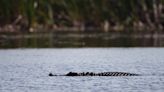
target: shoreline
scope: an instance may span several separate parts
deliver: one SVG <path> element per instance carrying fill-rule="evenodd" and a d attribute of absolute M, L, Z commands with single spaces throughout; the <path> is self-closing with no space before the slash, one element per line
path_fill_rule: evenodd
<path fill-rule="evenodd" d="M 0 48 L 52 48 L 75 47 L 164 47 L 164 32 L 162 31 L 138 31 L 140 32 L 132 31 L 120 31 L 114 32 L 116 31 L 107 32 L 103 32 L 99 31 L 95 32 L 95 31 L 86 32 L 82 32 L 72 31 L 73 32 L 67 31 L 66 32 L 60 31 L 52 31 L 48 32 L 43 32 L 23 33 L 0 33 Z"/>

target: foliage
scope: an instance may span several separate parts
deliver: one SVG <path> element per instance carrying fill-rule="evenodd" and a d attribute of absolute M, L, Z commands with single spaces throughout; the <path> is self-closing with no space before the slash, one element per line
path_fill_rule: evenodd
<path fill-rule="evenodd" d="M 72 23 L 75 21 L 81 21 L 84 23 L 90 20 L 94 22 L 99 22 L 99 24 L 103 23 L 103 21 L 107 20 L 111 23 L 119 23 L 123 25 L 132 25 L 133 22 L 140 21 L 146 25 L 150 26 L 151 24 L 158 25 L 163 23 L 164 21 L 164 12 L 164 0 L 112 0 L 0 0 L 0 25 L 10 24 L 14 22 L 15 19 L 20 15 L 22 15 L 28 22 L 28 26 L 31 27 L 35 26 L 37 24 L 46 24 L 50 25 L 55 24 L 59 25 L 63 21 L 67 23 Z"/>

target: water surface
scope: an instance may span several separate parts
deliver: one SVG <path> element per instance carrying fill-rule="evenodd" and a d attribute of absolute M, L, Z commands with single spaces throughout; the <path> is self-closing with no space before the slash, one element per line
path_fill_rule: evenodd
<path fill-rule="evenodd" d="M 12 49 L 0 50 L 0 92 L 133 92 L 163 92 L 164 90 L 164 48 L 70 48 L 64 49 Z M 142 74 L 142 76 L 135 76 L 113 77 L 106 77 L 102 76 L 92 77 L 69 77 L 63 76 L 53 77 L 49 77 L 48 74 L 50 72 L 57 74 L 64 74 L 71 71 L 80 72 L 107 72 L 114 71 L 135 73 Z"/>

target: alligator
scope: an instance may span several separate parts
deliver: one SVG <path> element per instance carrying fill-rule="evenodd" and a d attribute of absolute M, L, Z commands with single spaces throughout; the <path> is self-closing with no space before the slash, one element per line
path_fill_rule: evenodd
<path fill-rule="evenodd" d="M 69 72 L 69 73 L 62 75 L 54 75 L 56 74 L 49 73 L 49 76 L 139 76 L 140 74 L 131 73 L 123 72 L 102 72 L 98 73 L 90 72 L 84 72 L 80 73 L 76 72 Z"/>

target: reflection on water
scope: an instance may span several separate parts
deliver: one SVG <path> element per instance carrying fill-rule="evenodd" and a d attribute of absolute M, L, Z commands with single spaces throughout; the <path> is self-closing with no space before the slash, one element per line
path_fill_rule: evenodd
<path fill-rule="evenodd" d="M 154 47 L 159 47 L 164 46 L 164 33 L 162 32 L 139 32 L 133 32 L 127 31 L 129 32 L 110 32 L 106 33 L 102 32 L 59 32 L 39 33 L 17 34 L 1 34 L 0 37 L 0 47 L 3 48 L 10 48 L 29 47 L 39 47 L 37 48 L 44 47 L 138 47 L 136 46 L 143 47 L 150 46 Z"/>

